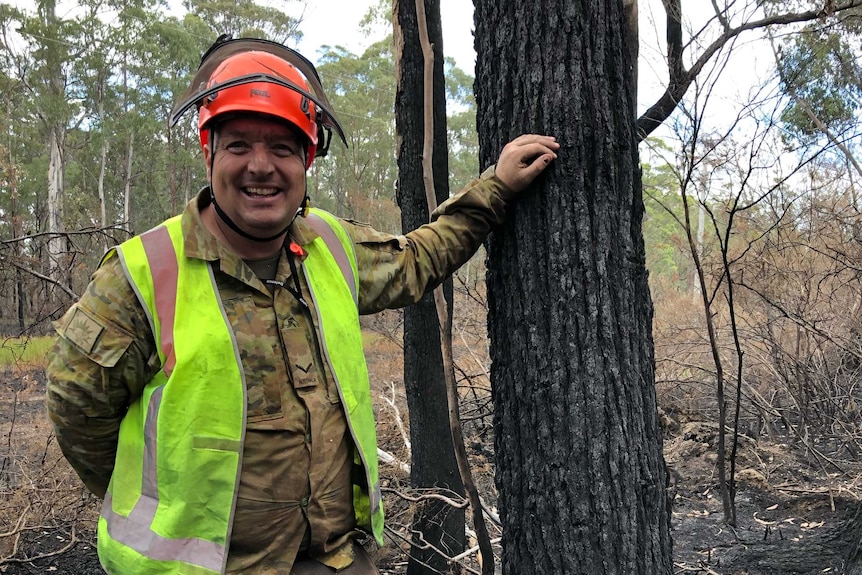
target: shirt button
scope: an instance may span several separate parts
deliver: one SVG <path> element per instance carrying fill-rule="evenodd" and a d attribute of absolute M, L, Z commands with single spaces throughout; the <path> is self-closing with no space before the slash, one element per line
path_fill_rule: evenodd
<path fill-rule="evenodd" d="M 304 497 L 301 501 L 301 506 L 302 508 L 306 508 L 308 505 L 308 501 L 309 503 L 308 497 Z"/>
<path fill-rule="evenodd" d="M 312 440 L 312 437 L 310 433 L 307 433 L 305 437 L 305 442 L 310 444 Z"/>

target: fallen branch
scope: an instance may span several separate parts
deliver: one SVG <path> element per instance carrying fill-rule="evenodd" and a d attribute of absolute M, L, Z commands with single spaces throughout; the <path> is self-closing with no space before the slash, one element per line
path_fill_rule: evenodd
<path fill-rule="evenodd" d="M 415 502 L 420 502 L 430 500 L 434 500 L 441 501 L 455 508 L 462 509 L 466 508 L 470 504 L 465 498 L 458 501 L 435 492 L 421 495 L 412 496 L 393 488 L 382 487 L 381 491 L 395 494 L 406 501 Z"/>
<path fill-rule="evenodd" d="M 460 559 L 456 560 L 432 544 L 425 540 L 421 533 L 411 530 L 412 535 L 418 535 L 423 544 L 416 544 L 412 537 L 408 538 L 386 525 L 385 530 L 390 536 L 410 545 L 409 547 L 424 550 L 430 550 L 444 558 L 451 563 L 457 563 L 467 573 L 474 575 L 481 575 L 479 572 L 462 563 Z"/>
<path fill-rule="evenodd" d="M 69 543 L 60 549 L 52 552 L 45 553 L 30 557 L 24 558 L 8 557 L 4 558 L 0 558 L 0 565 L 15 563 L 19 564 L 28 563 L 39 560 L 64 554 L 72 548 L 78 541 L 76 533 L 75 526 L 73 525 L 71 530 Z M 13 556 L 17 551 L 17 539 L 16 541 L 15 549 L 13 549 Z"/>

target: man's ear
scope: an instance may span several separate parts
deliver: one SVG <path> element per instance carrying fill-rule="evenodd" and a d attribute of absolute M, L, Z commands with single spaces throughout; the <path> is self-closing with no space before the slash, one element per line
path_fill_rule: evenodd
<path fill-rule="evenodd" d="M 212 176 L 211 169 L 212 167 L 211 156 L 213 153 L 213 137 L 212 132 L 210 132 L 208 142 L 203 146 L 203 150 L 206 169 L 207 179 L 208 183 L 212 181 Z"/>

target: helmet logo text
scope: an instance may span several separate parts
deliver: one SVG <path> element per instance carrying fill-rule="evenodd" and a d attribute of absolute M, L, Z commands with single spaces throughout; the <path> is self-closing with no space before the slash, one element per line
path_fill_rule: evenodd
<path fill-rule="evenodd" d="M 268 98 L 270 97 L 268 92 L 267 90 L 255 89 L 251 89 L 250 94 L 252 96 L 256 96 Z"/>

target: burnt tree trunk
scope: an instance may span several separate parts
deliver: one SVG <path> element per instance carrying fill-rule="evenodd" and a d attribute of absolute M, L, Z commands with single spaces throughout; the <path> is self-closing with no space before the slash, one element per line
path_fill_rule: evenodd
<path fill-rule="evenodd" d="M 436 487 L 449 489 L 463 496 L 464 492 L 452 444 L 437 316 L 432 294 L 427 294 L 418 304 L 404 309 L 404 376 L 410 420 L 410 433 L 412 446 L 411 483 L 414 488 Z M 398 194 L 404 232 L 412 230 L 429 221 L 422 169 L 424 123 L 423 118 L 424 66 L 418 31 L 415 0 L 396 0 L 394 4 L 396 52 L 397 56 L 396 125 L 398 136 Z M 414 542 L 407 573 L 413 575 L 448 572 L 448 561 L 430 548 L 421 548 L 426 542 L 453 557 L 464 549 L 464 510 L 453 508 L 439 501 L 431 500 L 418 507 L 413 518 Z M 429 39 L 434 45 L 434 133 L 433 170 L 436 200 L 440 203 L 449 197 L 443 56 L 439 0 L 425 0 Z M 452 281 L 446 280 L 444 291 L 451 315 Z"/>
<path fill-rule="evenodd" d="M 621 1 L 544 0 L 528 3 L 505 0 L 475 0 L 478 126 L 482 166 L 493 162 L 506 142 L 523 132 L 554 134 L 562 146 L 547 174 L 521 195 L 505 226 L 490 239 L 488 285 L 497 475 L 500 514 L 503 522 L 503 573 L 656 575 L 672 573 L 672 550 L 666 478 L 655 398 L 652 317 L 641 226 L 643 209 L 634 117 L 632 76 Z"/>

